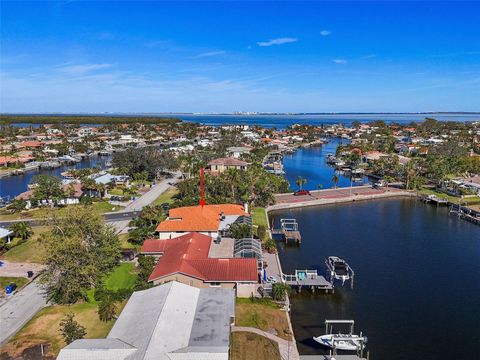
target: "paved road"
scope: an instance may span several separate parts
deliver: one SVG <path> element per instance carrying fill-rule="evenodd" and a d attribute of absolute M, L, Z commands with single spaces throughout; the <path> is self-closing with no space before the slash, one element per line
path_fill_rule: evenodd
<path fill-rule="evenodd" d="M 143 207 L 149 205 L 153 202 L 164 192 L 170 187 L 180 181 L 178 177 L 181 173 L 175 173 L 173 178 L 165 179 L 154 186 L 146 193 L 125 207 L 125 209 L 121 211 L 108 213 L 104 213 L 105 221 L 111 223 L 128 221 L 137 216 L 138 216 Z M 22 219 L 18 220 L 0 221 L 0 227 L 7 227 L 16 222 L 28 222 L 30 225 L 35 226 L 42 225 L 44 220 L 40 219 Z"/>
<path fill-rule="evenodd" d="M 2 346 L 18 331 L 40 310 L 47 305 L 43 292 L 34 280 L 17 293 L 6 302 L 0 306 L 0 322 L 1 326 L 0 337 L 0 346 Z"/>
<path fill-rule="evenodd" d="M 146 193 L 134 201 L 125 208 L 124 211 L 128 211 L 141 210 L 144 206 L 148 206 L 153 202 L 172 185 L 170 184 L 175 184 L 179 181 L 178 177 L 181 173 L 176 173 L 173 178 L 166 179 L 160 182 L 155 185 Z"/>

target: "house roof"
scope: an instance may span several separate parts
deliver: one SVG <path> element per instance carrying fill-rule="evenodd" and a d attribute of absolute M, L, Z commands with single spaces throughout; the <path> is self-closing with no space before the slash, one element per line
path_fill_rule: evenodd
<path fill-rule="evenodd" d="M 1 239 L 13 234 L 13 232 L 5 228 L 1 227 L 0 228 L 0 239 Z"/>
<path fill-rule="evenodd" d="M 66 184 L 62 186 L 62 188 L 65 193 L 68 193 L 71 188 L 73 187 L 74 191 L 73 196 L 73 198 L 79 198 L 81 197 L 83 193 L 82 186 L 80 183 L 75 183 L 71 182 L 73 183 Z M 28 190 L 16 196 L 15 199 L 20 200 L 28 200 L 32 198 L 34 193 L 34 190 Z"/>
<path fill-rule="evenodd" d="M 219 230 L 221 212 L 225 215 L 238 215 L 236 216 L 248 215 L 241 205 L 233 204 L 219 204 L 217 205 L 193 206 L 170 209 L 169 212 L 169 217 L 158 225 L 156 229 L 157 232 L 167 232 L 171 231 L 180 232 L 191 232 L 195 231 L 199 232 L 204 231 L 215 231 Z"/>
<path fill-rule="evenodd" d="M 17 147 L 36 147 L 34 148 L 40 147 L 44 144 L 43 143 L 39 141 L 33 140 L 31 141 L 27 141 L 17 144 Z"/>
<path fill-rule="evenodd" d="M 211 160 L 208 164 L 210 166 L 215 165 L 234 166 L 246 166 L 249 164 L 246 162 L 233 157 L 227 157 L 225 158 L 219 158 Z"/>
<path fill-rule="evenodd" d="M 106 339 L 91 339 L 77 340 L 63 349 L 57 359 L 64 360 L 118 359 L 131 360 L 168 360 L 180 358 L 184 359 L 217 358 L 214 354 L 228 356 L 231 317 L 235 315 L 235 294 L 233 289 L 208 288 L 200 289 L 176 282 L 171 282 L 150 289 L 134 292 Z M 186 353 L 189 354 L 178 358 L 172 353 Z"/>
<path fill-rule="evenodd" d="M 258 281 L 257 263 L 255 259 L 243 258 L 230 258 L 226 259 L 218 258 L 208 258 L 212 237 L 198 233 L 189 233 L 173 239 L 161 240 L 151 239 L 145 241 L 141 251 L 143 253 L 163 253 L 149 278 L 150 282 L 166 276 L 177 273 L 181 273 L 205 281 L 220 281 L 234 282 L 239 281 L 254 282 Z"/>

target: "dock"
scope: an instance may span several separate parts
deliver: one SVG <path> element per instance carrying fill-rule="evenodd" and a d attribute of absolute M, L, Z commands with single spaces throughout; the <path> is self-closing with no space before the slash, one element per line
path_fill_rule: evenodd
<path fill-rule="evenodd" d="M 460 218 L 475 224 L 480 225 L 480 212 L 478 212 L 468 207 L 459 205 L 452 205 L 449 212 L 450 214 L 452 213 L 456 215 Z"/>
<path fill-rule="evenodd" d="M 318 274 L 317 270 L 295 270 L 295 274 L 290 275 L 288 274 L 282 274 L 282 281 L 287 284 L 296 289 L 300 292 L 304 286 L 305 287 L 310 288 L 313 292 L 318 289 L 327 292 L 333 292 L 334 288 L 333 284 L 327 281 L 324 276 Z"/>
<path fill-rule="evenodd" d="M 299 244 L 300 242 L 301 244 L 301 234 L 298 228 L 298 224 L 296 220 L 297 219 L 282 219 L 280 220 L 281 226 L 281 232 L 287 244 L 290 241 L 294 241 Z"/>
<path fill-rule="evenodd" d="M 424 196 L 420 197 L 420 200 L 426 203 L 432 203 L 438 205 L 436 206 L 444 205 L 448 205 L 449 203 L 449 202 L 448 198 L 440 197 L 436 195 L 426 195 L 428 196 Z"/>

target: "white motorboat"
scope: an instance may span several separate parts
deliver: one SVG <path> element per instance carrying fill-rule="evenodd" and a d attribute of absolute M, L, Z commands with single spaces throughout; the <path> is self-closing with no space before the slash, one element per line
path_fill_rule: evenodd
<path fill-rule="evenodd" d="M 353 277 L 354 273 L 346 261 L 338 257 L 334 256 L 330 256 L 324 261 L 327 267 L 330 272 L 330 277 L 333 283 L 333 279 L 341 280 L 343 285 L 345 281 L 349 280 Z"/>
<path fill-rule="evenodd" d="M 353 351 L 362 350 L 365 346 L 366 341 L 367 343 L 367 338 L 360 333 L 360 335 L 348 334 L 327 334 L 316 337 L 313 337 L 314 340 L 324 346 L 328 347 L 332 349 L 349 351 Z"/>

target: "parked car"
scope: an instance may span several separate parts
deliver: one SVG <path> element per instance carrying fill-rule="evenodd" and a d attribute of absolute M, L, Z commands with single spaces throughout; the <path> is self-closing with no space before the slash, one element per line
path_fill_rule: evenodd
<path fill-rule="evenodd" d="M 16 290 L 17 286 L 15 283 L 12 283 L 7 286 L 6 285 L 5 291 L 6 295 L 10 295 L 11 294 Z"/>
<path fill-rule="evenodd" d="M 296 196 L 299 196 L 310 195 L 310 192 L 307 190 L 301 189 L 303 190 L 299 190 L 293 193 L 295 194 L 292 195 Z"/>

